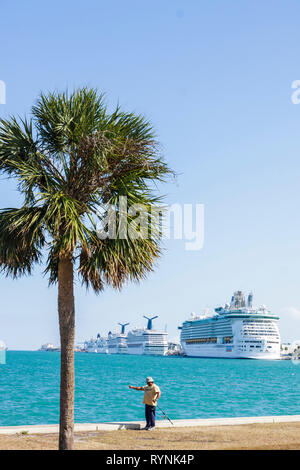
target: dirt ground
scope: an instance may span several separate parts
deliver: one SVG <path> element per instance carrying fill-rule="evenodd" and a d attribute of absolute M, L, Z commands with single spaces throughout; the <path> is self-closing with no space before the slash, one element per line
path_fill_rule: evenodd
<path fill-rule="evenodd" d="M 279 449 L 300 450 L 300 423 L 275 423 L 273 424 L 257 424 L 245 425 L 177 428 L 158 428 L 153 431 L 122 430 L 118 431 L 103 431 L 75 434 L 75 449 L 81 450 L 118 450 L 158 450 L 162 449 L 177 450 L 202 450 L 215 450 L 260 449 L 264 450 Z M 17 434 L 15 435 L 0 435 L 0 450 L 46 450 L 57 449 L 58 438 L 57 434 Z"/>

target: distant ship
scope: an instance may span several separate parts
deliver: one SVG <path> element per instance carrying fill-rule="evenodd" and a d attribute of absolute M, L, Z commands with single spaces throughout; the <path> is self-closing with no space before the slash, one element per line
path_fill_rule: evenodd
<path fill-rule="evenodd" d="M 5 364 L 6 362 L 6 354 L 7 348 L 4 342 L 0 340 L 0 364 Z"/>
<path fill-rule="evenodd" d="M 147 320 L 147 327 L 142 329 L 135 329 L 129 332 L 127 336 L 127 342 L 128 354 L 143 355 L 158 355 L 165 356 L 168 350 L 167 333 L 162 331 L 153 330 L 152 325 L 152 321 L 159 316 L 155 316 L 151 318 L 144 316 Z"/>
<path fill-rule="evenodd" d="M 193 314 L 191 319 L 185 321 L 179 329 L 181 329 L 181 343 L 186 356 L 203 357 L 228 358 L 242 358 L 275 360 L 280 359 L 280 335 L 278 325 L 279 317 L 270 313 L 264 305 L 258 308 L 252 307 L 253 297 L 252 293 L 249 294 L 246 303 L 244 295 L 241 291 L 236 291 L 232 297 L 231 302 L 215 309 L 215 314 L 210 316 L 206 315 L 197 317 Z"/>
<path fill-rule="evenodd" d="M 85 341 L 84 345 L 84 349 L 85 351 L 90 353 L 107 354 L 108 350 L 107 339 L 103 337 L 98 333 L 97 338 L 95 339 L 91 338 L 89 341 Z"/>
<path fill-rule="evenodd" d="M 55 347 L 52 343 L 45 343 L 47 344 L 43 344 L 39 350 L 40 351 L 49 351 L 53 352 L 56 351 L 60 351 L 60 348 Z"/>
<path fill-rule="evenodd" d="M 123 324 L 119 323 L 121 327 L 121 329 L 120 333 L 112 333 L 111 330 L 108 334 L 108 352 L 111 354 L 127 354 L 128 351 L 127 346 L 127 336 L 125 333 L 125 328 L 130 324 L 128 323 Z"/>

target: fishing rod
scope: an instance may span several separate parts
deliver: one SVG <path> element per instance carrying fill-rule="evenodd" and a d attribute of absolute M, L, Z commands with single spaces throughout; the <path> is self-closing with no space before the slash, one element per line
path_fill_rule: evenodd
<path fill-rule="evenodd" d="M 166 414 L 158 405 L 157 403 L 157 408 L 162 412 L 164 419 L 168 419 L 171 424 L 174 425 L 174 424 L 171 420 Z"/>

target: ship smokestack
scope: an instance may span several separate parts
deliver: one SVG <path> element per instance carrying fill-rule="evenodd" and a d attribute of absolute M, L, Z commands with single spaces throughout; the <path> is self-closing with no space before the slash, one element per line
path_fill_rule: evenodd
<path fill-rule="evenodd" d="M 121 327 L 121 334 L 125 334 L 125 327 L 129 325 L 131 323 L 127 323 L 123 324 L 119 323 L 119 324 Z"/>
<path fill-rule="evenodd" d="M 152 330 L 152 320 L 156 319 L 157 318 L 159 317 L 157 316 L 155 316 L 151 318 L 149 318 L 146 316 L 143 317 L 146 318 L 148 320 L 147 327 L 148 330 Z"/>
<path fill-rule="evenodd" d="M 247 303 L 249 308 L 252 308 L 253 302 L 253 294 L 251 291 L 248 296 L 248 300 Z"/>

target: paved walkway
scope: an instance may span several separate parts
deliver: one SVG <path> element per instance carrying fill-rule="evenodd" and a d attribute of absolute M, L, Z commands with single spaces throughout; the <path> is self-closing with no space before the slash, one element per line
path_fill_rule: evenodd
<path fill-rule="evenodd" d="M 275 416 L 253 417 L 220 418 L 206 419 L 184 419 L 172 420 L 173 424 L 166 420 L 156 420 L 156 426 L 160 428 L 175 427 L 215 426 L 236 425 L 248 424 L 265 423 L 296 422 L 300 422 L 300 415 L 292 415 L 290 416 Z M 131 421 L 129 422 L 93 423 L 75 423 L 75 432 L 96 431 L 110 431 L 124 429 L 134 429 L 139 430 L 145 426 L 145 421 Z M 0 427 L 0 434 L 5 434 L 5 435 L 18 433 L 41 434 L 58 433 L 59 426 L 55 424 L 51 425 L 32 425 L 12 426 Z"/>

